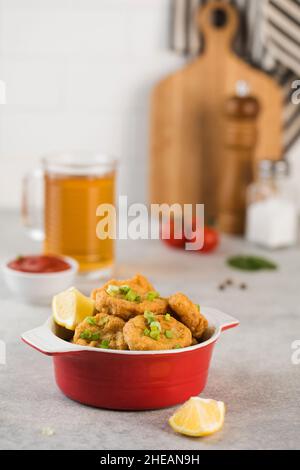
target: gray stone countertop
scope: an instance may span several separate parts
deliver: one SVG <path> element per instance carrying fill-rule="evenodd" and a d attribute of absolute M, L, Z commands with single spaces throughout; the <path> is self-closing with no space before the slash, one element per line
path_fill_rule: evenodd
<path fill-rule="evenodd" d="M 51 358 L 44 356 L 21 342 L 19 334 L 43 323 L 50 313 L 50 308 L 26 305 L 12 298 L 1 278 L 0 293 L 0 339 L 5 341 L 7 348 L 7 364 L 0 366 L 0 449 L 191 449 L 195 450 L 214 449 L 283 449 L 300 448 L 300 365 L 292 365 L 292 342 L 300 338 L 300 249 L 289 249 L 270 253 L 250 246 L 238 238 L 224 237 L 220 249 L 213 255 L 203 255 L 180 252 L 169 249 L 158 241 L 123 241 L 118 244 L 117 277 L 126 278 L 137 272 L 142 272 L 150 278 L 163 295 L 181 289 L 202 305 L 216 306 L 240 320 L 240 327 L 224 333 L 215 349 L 207 386 L 201 396 L 223 400 L 227 408 L 224 428 L 213 436 L 204 438 L 190 438 L 175 434 L 166 421 L 175 408 L 143 412 L 118 412 L 87 407 L 66 398 L 58 389 L 54 381 Z M 28 240 L 20 227 L 17 214 L 1 212 L 0 261 L 20 253 L 28 253 L 39 250 L 39 245 Z M 225 265 L 227 255 L 243 252 L 267 255 L 279 264 L 280 269 L 274 272 L 244 273 L 232 270 Z M 218 290 L 219 283 L 229 276 L 238 284 L 223 291 Z M 46 427 L 53 429 L 54 435 L 44 436 L 41 430 Z M 242 290 L 237 286 L 244 281 L 249 288 Z"/>

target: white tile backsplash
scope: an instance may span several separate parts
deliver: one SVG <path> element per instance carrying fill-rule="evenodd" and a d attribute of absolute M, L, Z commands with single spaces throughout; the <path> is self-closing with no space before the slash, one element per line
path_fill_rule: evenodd
<path fill-rule="evenodd" d="M 61 99 L 63 91 L 63 86 L 61 80 L 61 73 L 64 66 L 62 62 L 53 61 L 41 58 L 26 58 L 28 59 L 5 56 L 0 59 L 0 78 L 6 82 L 7 107 L 10 111 L 13 109 L 17 112 L 26 110 L 33 111 L 50 112 L 54 110 L 58 110 L 61 105 Z M 0 111 L 5 113 L 5 108 Z"/>
<path fill-rule="evenodd" d="M 169 0 L 0 0 L 0 79 L 5 80 L 7 89 L 7 104 L 0 106 L 0 207 L 19 207 L 22 175 L 35 166 L 41 155 L 62 150 L 100 150 L 116 155 L 120 158 L 120 192 L 128 195 L 131 201 L 147 200 L 148 130 L 149 95 L 154 83 L 168 73 L 182 65 L 183 59 L 168 51 Z"/>
<path fill-rule="evenodd" d="M 0 49 L 1 53 L 12 54 L 27 54 L 32 55 L 37 53 L 44 54 L 57 54 L 66 53 L 70 50 L 71 38 L 68 32 L 69 18 L 68 9 L 22 9 L 6 9 L 1 8 L 0 29 L 1 44 Z"/>
<path fill-rule="evenodd" d="M 40 155 L 63 150 L 102 150 L 120 157 L 120 192 L 127 195 L 131 201 L 142 201 L 147 199 L 149 98 L 152 87 L 160 78 L 182 66 L 185 60 L 168 50 L 168 40 L 171 0 L 0 0 L 0 79 L 5 80 L 7 91 L 7 104 L 0 106 L 0 207 L 19 207 L 22 175 L 36 164 Z M 291 157 L 299 177 L 300 144 L 293 149 Z"/>
<path fill-rule="evenodd" d="M 0 117 L 1 136 L 0 143 L 0 162 L 2 157 L 9 158 L 14 158 L 24 154 L 30 164 L 30 157 L 47 153 L 59 152 L 61 150 L 82 150 L 86 149 L 91 151 L 102 150 L 109 153 L 120 155 L 122 151 L 122 140 L 124 132 L 124 124 L 126 117 L 124 114 L 118 114 L 107 111 L 94 113 L 81 111 L 63 111 L 51 113 L 30 113 L 26 112 L 22 113 L 12 113 Z"/>
<path fill-rule="evenodd" d="M 66 77 L 66 98 L 69 107 L 74 106 L 81 109 L 99 110 L 103 109 L 105 110 L 114 109 L 116 112 L 125 108 L 128 109 L 133 107 L 135 93 L 141 79 L 141 70 L 131 63 L 119 57 L 117 61 L 108 61 L 101 57 L 100 62 L 86 59 L 70 63 L 68 66 Z"/>

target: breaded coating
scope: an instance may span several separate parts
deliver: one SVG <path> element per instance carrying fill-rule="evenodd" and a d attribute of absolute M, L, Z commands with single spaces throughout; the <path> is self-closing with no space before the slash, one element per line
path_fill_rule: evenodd
<path fill-rule="evenodd" d="M 76 327 L 73 342 L 76 344 L 84 346 L 89 346 L 110 349 L 126 350 L 128 347 L 124 339 L 123 333 L 123 329 L 125 322 L 120 318 L 108 315 L 104 311 L 94 316 L 88 317 L 84 320 Z"/>
<path fill-rule="evenodd" d="M 148 294 L 155 291 L 151 283 L 144 277 L 140 275 L 137 275 L 133 278 L 128 280 L 120 281 L 112 280 L 108 282 L 100 289 L 95 289 L 92 293 L 92 297 L 95 301 L 95 306 L 98 311 L 106 310 L 108 314 L 122 318 L 126 321 L 137 315 L 142 315 L 146 310 L 150 310 L 155 314 L 163 314 L 167 312 L 168 301 L 166 299 L 158 297 L 151 300 L 147 299 Z M 126 299 L 126 295 L 119 293 L 113 295 L 109 293 L 109 286 L 127 286 L 137 294 L 138 298 L 134 301 Z"/>
<path fill-rule="evenodd" d="M 160 328 L 155 340 L 151 336 L 151 325 L 144 316 L 138 315 L 127 322 L 124 327 L 123 332 L 125 340 L 128 345 L 130 350 L 148 351 L 151 350 L 167 350 L 187 347 L 192 344 L 192 336 L 190 330 L 184 325 L 169 315 L 158 315 L 154 316 L 155 322 L 160 324 Z"/>
<path fill-rule="evenodd" d="M 102 290 L 97 293 L 96 298 L 96 309 L 107 309 L 108 314 L 116 316 L 121 318 L 126 321 L 133 317 L 139 315 L 143 315 L 146 310 L 150 310 L 155 314 L 163 314 L 167 312 L 168 301 L 166 299 L 158 298 L 151 301 L 142 299 L 140 302 L 134 302 L 119 298 L 110 296 L 105 290 Z"/>
<path fill-rule="evenodd" d="M 136 274 L 133 278 L 126 280 L 117 280 L 113 279 L 109 281 L 100 288 L 97 288 L 92 291 L 91 296 L 93 300 L 96 300 L 97 294 L 100 291 L 107 288 L 109 285 L 113 285 L 118 286 L 127 285 L 139 294 L 144 294 L 147 292 L 151 291 L 155 291 L 153 285 L 148 281 L 149 280 L 140 274 Z"/>
<path fill-rule="evenodd" d="M 200 339 L 204 332 L 208 326 L 207 320 L 200 312 L 197 306 L 184 294 L 179 292 L 169 297 L 169 305 L 176 314 L 181 322 L 189 328 L 196 339 Z"/>

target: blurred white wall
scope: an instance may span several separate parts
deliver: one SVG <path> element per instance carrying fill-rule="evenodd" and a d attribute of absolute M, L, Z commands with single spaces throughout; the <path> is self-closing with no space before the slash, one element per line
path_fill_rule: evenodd
<path fill-rule="evenodd" d="M 299 139 L 290 151 L 288 155 L 291 169 L 291 179 L 294 185 L 295 190 L 298 204 L 299 212 L 300 214 L 300 183 L 299 185 L 300 179 L 300 141 Z"/>
<path fill-rule="evenodd" d="M 0 106 L 0 207 L 19 207 L 22 174 L 37 164 L 40 155 L 54 151 L 74 149 L 102 150 L 120 156 L 120 192 L 128 195 L 131 200 L 145 201 L 147 193 L 148 122 L 149 94 L 154 83 L 166 74 L 182 65 L 183 59 L 168 51 L 169 0 L 0 0 L 0 78 L 6 82 L 7 103 Z"/>
<path fill-rule="evenodd" d="M 120 193 L 127 194 L 132 201 L 144 201 L 147 195 L 148 117 L 150 91 L 155 82 L 168 73 L 183 65 L 184 60 L 168 50 L 169 16 L 169 0 L 0 0 L 0 78 L 6 82 L 7 105 L 0 105 L 0 207 L 19 207 L 22 175 L 37 164 L 40 154 L 71 149 L 102 150 L 120 156 Z M 293 151 L 293 157 L 300 177 L 300 144 Z"/>

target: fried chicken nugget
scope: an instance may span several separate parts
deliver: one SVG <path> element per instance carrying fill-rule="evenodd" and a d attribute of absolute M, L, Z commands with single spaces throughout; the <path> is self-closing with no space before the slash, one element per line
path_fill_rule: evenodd
<path fill-rule="evenodd" d="M 96 300 L 97 294 L 100 291 L 107 288 L 109 285 L 113 285 L 118 286 L 126 285 L 133 289 L 135 291 L 140 294 L 144 294 L 147 292 L 151 291 L 155 291 L 153 285 L 148 281 L 149 280 L 140 274 L 136 274 L 133 278 L 126 280 L 117 280 L 113 279 L 104 284 L 101 288 L 97 288 L 92 291 L 91 296 L 93 300 Z"/>
<path fill-rule="evenodd" d="M 141 302 L 134 302 L 119 298 L 115 297 L 112 297 L 104 290 L 97 292 L 96 299 L 96 307 L 97 311 L 99 308 L 107 310 L 108 314 L 119 317 L 126 321 L 133 317 L 138 315 L 142 315 L 146 310 L 150 310 L 155 314 L 163 314 L 167 312 L 168 301 L 166 299 L 158 298 L 151 301 L 142 298 Z"/>
<path fill-rule="evenodd" d="M 155 350 L 167 350 L 187 347 L 192 344 L 192 336 L 190 330 L 184 325 L 169 315 L 155 315 L 155 324 L 159 323 L 160 327 L 153 339 L 151 336 L 151 325 L 144 316 L 138 315 L 128 321 L 125 325 L 123 330 L 124 338 L 129 347 L 130 350 L 138 350 L 142 351 Z"/>
<path fill-rule="evenodd" d="M 158 297 L 150 301 L 147 297 L 148 292 L 154 292 L 154 289 L 147 279 L 140 275 L 138 275 L 129 280 L 121 281 L 112 280 L 106 283 L 102 288 L 94 290 L 92 293 L 92 297 L 95 301 L 95 306 L 98 311 L 106 310 L 108 314 L 119 317 L 126 321 L 137 315 L 142 315 L 146 310 L 150 310 L 155 314 L 163 314 L 167 312 L 168 301 L 166 299 Z M 113 295 L 109 294 L 107 290 L 109 286 L 127 286 L 131 289 L 138 295 L 138 299 L 134 301 L 127 300 L 124 295 L 120 294 Z"/>
<path fill-rule="evenodd" d="M 123 330 L 125 323 L 122 319 L 108 315 L 104 311 L 94 316 L 85 318 L 76 328 L 73 340 L 74 343 L 79 345 L 96 347 L 110 349 L 126 350 L 128 347 L 124 339 Z"/>
<path fill-rule="evenodd" d="M 191 331 L 193 335 L 196 339 L 200 339 L 204 332 L 208 326 L 208 321 L 200 312 L 197 305 L 196 305 L 184 294 L 179 292 L 169 297 L 169 305 L 176 314 L 182 323 L 188 327 Z"/>

